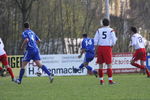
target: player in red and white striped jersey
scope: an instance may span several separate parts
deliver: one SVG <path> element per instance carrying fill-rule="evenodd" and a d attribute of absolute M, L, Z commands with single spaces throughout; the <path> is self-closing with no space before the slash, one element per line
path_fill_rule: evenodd
<path fill-rule="evenodd" d="M 130 28 L 132 36 L 131 39 L 131 45 L 135 50 L 135 54 L 134 52 L 133 57 L 131 61 L 131 65 L 132 65 L 138 68 L 142 69 L 146 69 L 147 77 L 150 77 L 150 73 L 146 67 L 145 68 L 146 54 L 145 44 L 145 40 L 138 32 L 137 34 L 137 30 L 136 27 L 132 27 Z M 136 63 L 136 61 L 137 61 L 140 60 L 140 64 Z"/>
<path fill-rule="evenodd" d="M 15 81 L 14 75 L 11 68 L 8 63 L 8 58 L 6 53 L 4 49 L 4 45 L 2 39 L 0 37 L 0 60 L 2 63 L 6 68 L 10 75 L 11 75 L 12 81 Z M 4 68 L 0 67 L 0 71 L 1 70 Z"/>
<path fill-rule="evenodd" d="M 103 75 L 104 77 L 103 70 L 103 64 L 106 63 L 107 65 L 107 71 L 109 82 L 109 84 L 113 84 L 116 82 L 113 82 L 112 77 L 112 48 L 116 43 L 117 39 L 115 33 L 113 29 L 109 27 L 109 20 L 107 19 L 103 19 L 103 27 L 98 29 L 95 35 L 94 39 L 95 49 L 97 57 L 97 62 L 99 65 L 99 72 L 100 84 L 102 85 L 104 84 Z"/>

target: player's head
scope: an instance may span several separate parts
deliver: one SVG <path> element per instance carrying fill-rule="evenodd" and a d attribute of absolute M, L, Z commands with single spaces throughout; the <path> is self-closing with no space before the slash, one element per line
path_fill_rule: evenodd
<path fill-rule="evenodd" d="M 137 33 L 137 28 L 133 26 L 130 28 L 130 30 L 131 32 L 136 33 Z"/>
<path fill-rule="evenodd" d="M 103 26 L 109 26 L 109 20 L 106 18 L 104 18 L 102 22 Z"/>
<path fill-rule="evenodd" d="M 83 34 L 82 35 L 83 38 L 87 38 L 87 34 L 85 33 Z"/>
<path fill-rule="evenodd" d="M 30 26 L 28 22 L 25 22 L 24 24 L 24 28 L 30 28 Z"/>

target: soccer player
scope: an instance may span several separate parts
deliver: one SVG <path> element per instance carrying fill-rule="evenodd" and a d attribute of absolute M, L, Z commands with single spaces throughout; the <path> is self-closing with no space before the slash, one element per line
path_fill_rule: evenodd
<path fill-rule="evenodd" d="M 11 67 L 9 66 L 8 59 L 7 55 L 4 49 L 4 45 L 2 40 L 0 37 L 0 60 L 3 65 L 4 65 L 11 77 L 12 81 L 15 81 L 15 78 Z M 0 68 L 1 73 L 2 75 L 5 70 L 1 67 Z"/>
<path fill-rule="evenodd" d="M 94 58 L 95 56 L 94 51 L 95 53 L 94 48 L 94 40 L 90 38 L 87 37 L 87 34 L 83 34 L 82 37 L 83 35 L 82 45 L 81 43 L 82 46 L 80 56 L 79 54 L 78 58 L 81 58 L 84 53 L 85 53 L 84 61 L 83 62 L 79 67 L 78 69 L 74 68 L 74 72 L 76 73 L 81 69 L 84 67 L 86 67 L 86 68 L 88 71 L 88 73 L 93 74 L 97 77 L 97 71 L 92 69 L 92 67 L 88 65 L 90 61 L 91 62 Z"/>
<path fill-rule="evenodd" d="M 115 82 L 113 82 L 112 73 L 112 48 L 116 43 L 117 39 L 115 33 L 113 29 L 109 27 L 109 20 L 107 19 L 103 19 L 102 23 L 103 25 L 103 27 L 99 28 L 96 32 L 94 39 L 94 42 L 97 59 L 97 63 L 99 64 L 99 73 L 100 85 L 103 85 L 104 83 L 103 75 L 104 77 L 103 69 L 104 65 L 102 64 L 106 63 L 107 67 L 107 75 L 108 73 L 109 84 L 115 84 Z"/>
<path fill-rule="evenodd" d="M 16 83 L 21 84 L 23 76 L 25 71 L 25 66 L 31 61 L 29 60 L 33 60 L 36 64 L 36 65 L 42 69 L 49 77 L 51 84 L 53 81 L 54 75 L 51 73 L 49 71 L 46 66 L 41 64 L 40 60 L 40 56 L 39 49 L 37 45 L 38 42 L 42 42 L 41 41 L 37 35 L 30 29 L 30 27 L 29 23 L 24 23 L 24 27 L 25 29 L 23 33 L 22 32 L 23 42 L 21 46 L 21 49 L 23 49 L 26 44 L 26 50 L 24 54 L 23 60 L 22 61 L 22 65 L 20 70 L 19 79 L 16 80 Z"/>
<path fill-rule="evenodd" d="M 144 62 L 145 64 L 146 58 L 146 54 L 145 43 L 145 39 L 137 32 L 137 28 L 135 27 L 131 27 L 130 29 L 132 37 L 131 38 L 131 44 L 130 45 L 135 49 L 135 53 L 134 53 L 131 61 L 131 65 L 132 65 L 143 70 L 146 70 L 147 77 L 150 77 L 150 73 L 147 68 L 146 69 Z M 140 60 L 140 64 L 136 63 L 136 61 L 137 61 Z"/>

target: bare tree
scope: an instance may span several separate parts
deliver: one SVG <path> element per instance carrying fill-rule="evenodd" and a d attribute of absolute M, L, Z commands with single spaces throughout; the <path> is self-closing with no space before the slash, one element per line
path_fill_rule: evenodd
<path fill-rule="evenodd" d="M 32 5 L 35 0 L 15 0 L 16 3 L 21 11 L 22 15 L 22 23 L 26 22 L 28 19 L 31 11 Z"/>

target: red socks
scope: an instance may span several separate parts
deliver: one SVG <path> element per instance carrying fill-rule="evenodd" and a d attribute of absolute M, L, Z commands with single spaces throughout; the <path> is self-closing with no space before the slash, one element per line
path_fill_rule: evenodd
<path fill-rule="evenodd" d="M 103 69 L 99 69 L 99 78 L 102 78 L 104 76 Z"/>
<path fill-rule="evenodd" d="M 146 67 L 141 65 L 140 65 L 136 63 L 132 63 L 130 64 L 138 68 L 144 69 Z"/>
<path fill-rule="evenodd" d="M 112 70 L 113 69 L 109 68 L 107 70 L 108 80 L 109 78 L 109 83 L 110 83 L 114 82 L 112 80 Z"/>
<path fill-rule="evenodd" d="M 138 63 L 134 63 L 130 64 L 138 68 L 143 69 L 145 68 L 145 66 L 137 64 Z M 146 73 L 148 77 L 150 77 L 150 73 L 146 67 Z"/>
<path fill-rule="evenodd" d="M 11 76 L 12 80 L 14 77 L 14 75 L 11 68 L 9 67 L 8 66 L 7 70 Z"/>
<path fill-rule="evenodd" d="M 108 77 L 112 77 L 112 69 L 108 68 L 107 71 Z"/>
<path fill-rule="evenodd" d="M 112 69 L 108 68 L 110 69 L 107 69 L 108 79 L 109 79 L 109 83 L 110 83 L 114 82 L 112 80 Z M 103 76 L 104 76 L 103 69 L 99 69 L 99 73 L 100 83 L 104 83 Z"/>
<path fill-rule="evenodd" d="M 99 69 L 99 75 L 100 83 L 103 84 L 104 83 L 103 76 L 104 76 L 103 69 Z"/>

